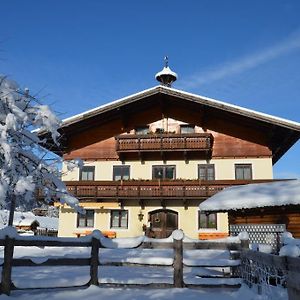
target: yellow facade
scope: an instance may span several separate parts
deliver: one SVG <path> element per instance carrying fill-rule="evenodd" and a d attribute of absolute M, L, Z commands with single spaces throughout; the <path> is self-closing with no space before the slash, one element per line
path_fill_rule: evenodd
<path fill-rule="evenodd" d="M 85 166 L 95 166 L 95 180 L 112 180 L 113 174 L 113 166 L 124 165 L 130 165 L 130 179 L 137 179 L 152 180 L 152 166 L 159 165 L 172 165 L 176 166 L 176 179 L 198 179 L 198 164 L 207 164 L 207 160 L 191 160 L 186 163 L 184 160 L 180 161 L 146 161 L 145 162 L 137 161 L 124 162 L 118 161 L 89 161 L 85 162 Z M 243 159 L 212 159 L 208 162 L 215 165 L 215 180 L 231 180 L 235 179 L 235 164 L 252 164 L 252 171 L 253 179 L 273 179 L 272 158 L 245 158 Z M 63 180 L 68 181 L 79 180 L 79 170 L 76 169 L 69 173 L 64 165 L 63 167 Z"/>
<path fill-rule="evenodd" d="M 96 205 L 90 206 L 83 206 L 87 209 L 95 209 L 94 222 L 94 228 L 86 227 L 77 228 L 77 214 L 70 208 L 60 207 L 59 230 L 59 236 L 72 237 L 78 236 L 80 234 L 84 235 L 89 232 L 95 229 L 98 229 L 102 231 L 112 231 L 116 233 L 116 237 L 130 237 L 139 236 L 144 234 L 143 225 L 147 225 L 148 221 L 148 214 L 149 212 L 161 209 L 160 201 L 155 200 L 151 201 L 151 205 L 147 206 L 147 200 L 144 209 L 140 208 L 138 201 L 132 200 L 128 200 L 122 209 L 127 210 L 128 210 L 128 228 L 122 229 L 110 228 L 110 213 L 111 209 L 121 209 L 121 208 L 116 201 L 114 207 L 111 206 L 106 208 L 96 208 Z M 228 227 L 227 214 L 223 213 L 219 213 L 217 217 L 217 222 L 218 226 L 217 230 L 213 229 L 194 230 L 198 227 L 198 209 L 199 201 L 193 201 L 189 207 L 183 207 L 180 200 L 174 200 L 175 203 L 167 205 L 167 208 L 178 213 L 178 228 L 183 230 L 188 237 L 198 239 L 199 232 L 228 232 Z M 143 214 L 143 218 L 139 220 L 139 214 Z"/>
<path fill-rule="evenodd" d="M 119 202 L 117 201 L 108 203 L 81 203 L 85 208 L 95 210 L 93 228 L 77 227 L 77 214 L 69 208 L 60 208 L 59 236 L 64 236 L 73 237 L 79 234 L 84 234 L 94 229 L 98 229 L 102 231 L 111 231 L 115 232 L 117 237 L 130 237 L 143 235 L 143 225 L 147 225 L 149 212 L 162 209 L 160 200 L 146 200 L 142 209 L 140 203 L 136 200 L 128 200 L 124 201 L 123 209 L 128 211 L 128 228 L 121 229 L 111 228 L 111 210 L 121 209 Z M 176 165 L 176 179 L 194 179 L 198 178 L 198 164 L 204 164 L 208 161 L 196 160 L 192 160 L 187 163 L 183 161 L 147 161 L 143 162 L 139 161 L 124 162 L 118 161 L 87 161 L 84 165 L 95 166 L 95 180 L 112 180 L 113 172 L 113 166 L 120 165 L 130 165 L 130 179 L 152 179 L 152 166 L 157 165 Z M 198 229 L 198 207 L 201 201 L 191 200 L 185 207 L 182 200 L 166 200 L 166 208 L 178 213 L 178 228 L 182 229 L 188 237 L 197 239 L 200 232 L 228 232 L 228 221 L 227 214 L 221 213 L 217 214 L 217 229 Z M 208 162 L 215 165 L 215 180 L 227 180 L 235 178 L 235 164 L 251 164 L 253 179 L 273 179 L 271 158 L 246 158 L 242 159 L 213 159 Z M 79 169 L 65 174 L 63 180 L 68 181 L 79 180 Z M 137 216 L 143 214 L 142 220 Z M 62 169 L 65 170 L 65 165 Z"/>

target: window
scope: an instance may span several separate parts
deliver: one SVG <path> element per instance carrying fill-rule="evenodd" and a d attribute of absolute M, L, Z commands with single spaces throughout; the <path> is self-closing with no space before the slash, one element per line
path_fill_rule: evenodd
<path fill-rule="evenodd" d="M 135 134 L 141 135 L 145 135 L 149 133 L 149 127 L 147 126 L 140 126 L 142 127 L 137 127 L 135 130 Z"/>
<path fill-rule="evenodd" d="M 215 180 L 215 171 L 214 164 L 199 164 L 198 167 L 198 179 L 203 180 Z"/>
<path fill-rule="evenodd" d="M 129 180 L 130 178 L 130 166 L 113 166 L 113 179 L 114 181 L 123 180 Z"/>
<path fill-rule="evenodd" d="M 86 210 L 86 214 L 82 214 L 78 213 L 77 216 L 77 227 L 94 227 L 94 210 Z"/>
<path fill-rule="evenodd" d="M 198 224 L 199 229 L 217 229 L 217 214 L 214 213 L 207 215 L 205 213 L 198 211 Z"/>
<path fill-rule="evenodd" d="M 80 180 L 93 181 L 94 179 L 95 171 L 95 167 L 93 166 L 83 166 L 80 172 Z"/>
<path fill-rule="evenodd" d="M 153 166 L 152 169 L 152 178 L 155 179 L 174 179 L 176 178 L 175 169 L 176 171 L 175 166 L 166 166 L 162 165 L 164 166 Z"/>
<path fill-rule="evenodd" d="M 128 228 L 128 211 L 126 210 L 111 210 L 111 223 L 110 227 L 113 228 Z"/>
<path fill-rule="evenodd" d="M 180 128 L 180 132 L 183 134 L 195 133 L 195 127 L 192 125 L 181 125 Z"/>
<path fill-rule="evenodd" d="M 250 164 L 235 164 L 235 179 L 238 180 L 251 180 L 252 178 L 252 165 Z"/>

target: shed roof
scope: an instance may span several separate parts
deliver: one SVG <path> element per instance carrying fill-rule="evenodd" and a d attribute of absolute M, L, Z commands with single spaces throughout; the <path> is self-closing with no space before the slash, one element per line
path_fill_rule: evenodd
<path fill-rule="evenodd" d="M 224 212 L 228 211 L 246 209 L 266 207 L 271 207 L 291 205 L 300 205 L 300 180 L 288 180 L 284 181 L 278 181 L 270 183 L 249 184 L 247 185 L 230 187 L 225 189 L 206 200 L 199 205 L 199 209 L 202 211 L 213 212 Z"/>

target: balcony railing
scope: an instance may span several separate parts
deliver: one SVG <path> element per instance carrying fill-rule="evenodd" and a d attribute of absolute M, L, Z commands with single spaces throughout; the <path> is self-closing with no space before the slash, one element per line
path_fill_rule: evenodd
<path fill-rule="evenodd" d="M 131 134 L 123 135 L 119 135 L 115 137 L 116 141 L 116 150 L 118 153 L 139 152 L 149 152 L 186 151 L 211 151 L 213 143 L 213 138 L 212 134 L 208 133 L 193 133 L 189 134 L 158 134 L 136 135 Z"/>
<path fill-rule="evenodd" d="M 253 183 L 267 182 L 271 180 L 222 180 L 210 181 L 188 180 L 187 181 L 181 180 L 160 181 L 156 180 L 130 180 L 128 181 L 71 181 L 65 182 L 68 190 L 70 193 L 79 198 L 108 199 L 188 199 L 204 199 L 213 195 L 220 191 L 226 187 L 234 185 Z"/>

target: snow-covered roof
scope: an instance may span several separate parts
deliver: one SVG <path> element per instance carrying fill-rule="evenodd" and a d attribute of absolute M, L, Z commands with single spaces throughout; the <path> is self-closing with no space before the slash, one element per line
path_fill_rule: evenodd
<path fill-rule="evenodd" d="M 300 180 L 290 180 L 288 181 L 280 181 L 269 183 L 250 184 L 241 186 L 236 186 L 227 188 L 206 200 L 199 205 L 199 209 L 203 211 L 225 211 L 243 209 L 247 209 L 259 207 L 269 207 L 291 205 L 300 205 Z"/>
<path fill-rule="evenodd" d="M 282 118 L 263 113 L 225 102 L 199 95 L 168 87 L 160 85 L 128 96 L 108 103 L 95 108 L 73 116 L 68 118 L 64 119 L 62 123 L 62 127 L 68 126 L 72 124 L 115 108 L 122 106 L 122 105 L 137 101 L 142 98 L 153 95 L 157 93 L 161 93 L 176 96 L 208 106 L 250 117 L 263 121 L 270 123 L 275 123 L 295 130 L 300 131 L 300 123 Z"/>
<path fill-rule="evenodd" d="M 58 218 L 50 217 L 35 216 L 32 212 L 21 212 L 15 211 L 14 215 L 13 226 L 31 226 L 34 222 L 38 223 L 40 228 L 45 228 L 53 230 L 58 230 Z M 0 229 L 6 227 L 8 223 L 9 211 L 7 210 L 0 210 Z"/>

